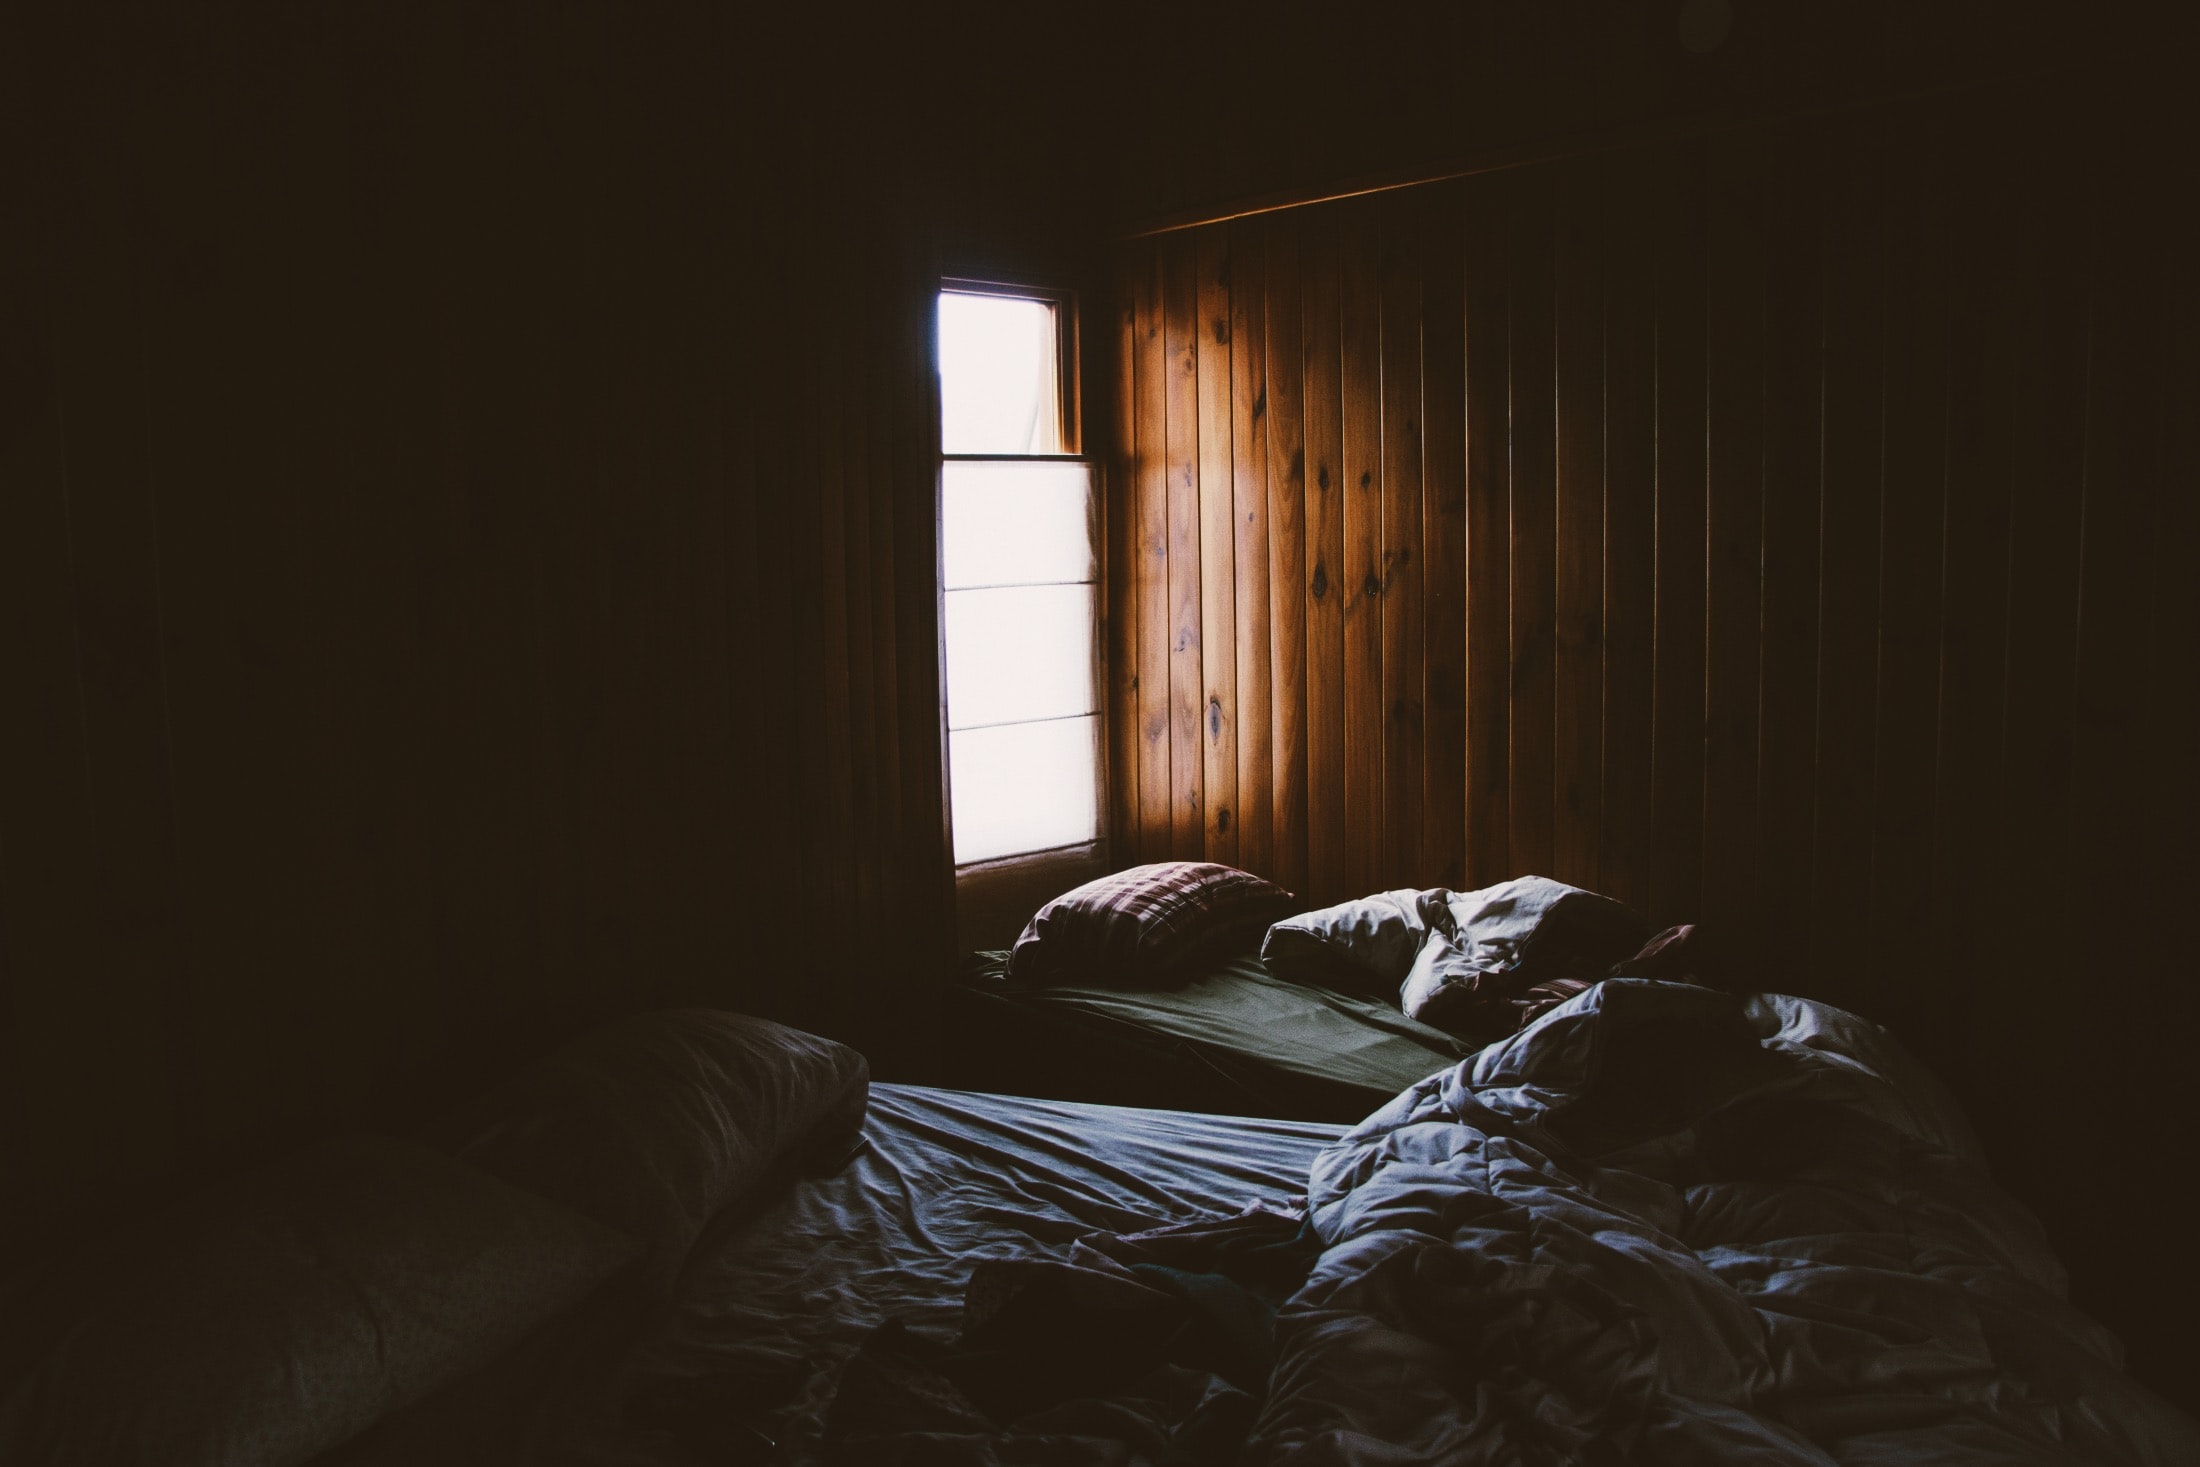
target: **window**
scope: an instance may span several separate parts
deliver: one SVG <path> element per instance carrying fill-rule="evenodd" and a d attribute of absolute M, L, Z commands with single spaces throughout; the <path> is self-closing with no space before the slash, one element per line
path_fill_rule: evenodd
<path fill-rule="evenodd" d="M 943 618 L 954 861 L 959 866 L 1090 844 L 1100 835 L 1097 505 L 1091 466 L 1078 456 L 1074 304 L 1065 294 L 953 281 L 940 294 L 938 315 L 942 418 L 942 514 Z"/>

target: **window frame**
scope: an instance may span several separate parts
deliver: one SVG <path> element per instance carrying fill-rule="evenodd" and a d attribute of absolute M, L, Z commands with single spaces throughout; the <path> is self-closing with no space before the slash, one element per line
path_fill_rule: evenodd
<path fill-rule="evenodd" d="M 1091 649 L 1098 734 L 1093 749 L 1097 832 L 1090 840 L 961 863 L 953 860 L 953 786 L 946 791 L 948 856 L 955 883 L 966 947 L 994 940 L 984 933 L 988 916 L 1028 912 L 1049 896 L 1106 870 L 1108 845 L 1107 689 L 1105 483 L 1101 468 L 1085 451 L 1079 294 L 1075 288 L 1009 279 L 942 275 L 935 295 L 964 294 L 1046 302 L 1055 310 L 1056 406 L 1061 448 L 1051 453 L 953 453 L 941 443 L 936 488 L 944 503 L 946 467 L 953 462 L 1074 463 L 1086 468 L 1092 488 L 1095 613 Z M 944 739 L 948 717 L 944 555 L 935 581 L 941 601 L 941 718 Z M 952 762 L 943 758 L 943 773 Z"/>

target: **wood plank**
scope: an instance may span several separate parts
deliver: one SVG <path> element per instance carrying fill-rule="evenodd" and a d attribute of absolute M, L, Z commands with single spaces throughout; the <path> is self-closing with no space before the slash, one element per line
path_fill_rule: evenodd
<path fill-rule="evenodd" d="M 1348 204 L 1340 207 L 1341 263 L 1339 344 L 1341 393 L 1342 555 L 1337 590 L 1341 595 L 1343 661 L 1345 881 L 1349 892 L 1373 891 L 1380 887 L 1384 839 L 1381 629 L 1382 417 L 1379 217 L 1373 204 Z"/>
<path fill-rule="evenodd" d="M 1706 556 L 1705 337 L 1705 197 L 1704 144 L 1697 140 L 1667 150 L 1657 164 L 1660 196 L 1656 344 L 1656 576 L 1651 879 L 1649 915 L 1660 924 L 1694 920 L 1701 915 L 1705 735 Z"/>
<path fill-rule="evenodd" d="M 1231 399 L 1235 615 L 1238 865 L 1274 880 L 1272 656 L 1267 429 L 1265 255 L 1263 221 L 1240 221 L 1230 227 Z"/>
<path fill-rule="evenodd" d="M 1996 804 L 2005 813 L 1991 875 L 1996 895 L 1990 928 L 2000 963 L 1981 972 L 1980 983 L 2001 980 L 1972 1003 L 1973 1044 L 1997 1062 L 1976 1067 L 1976 1124 L 2001 1181 L 2038 1211 L 2051 1236 L 2095 1247 L 2108 1235 L 2090 1216 L 2091 1201 L 2067 1196 L 2053 1161 L 2060 1148 L 2040 1148 L 2041 1133 L 2060 1134 L 2064 1124 L 2014 1057 L 2058 1054 L 2071 1024 L 2051 1006 L 2068 979 L 2050 966 L 2022 962 L 2022 954 L 2079 950 L 2072 913 L 2035 895 L 2082 878 L 2071 852 L 2074 709 L 2082 536 L 2088 358 L 2097 283 L 2092 232 L 2098 215 L 2094 179 L 2073 137 L 2039 145 L 2028 161 L 2071 183 L 2053 192 L 2025 191 L 2009 243 L 2019 262 L 2014 388 L 2010 545 L 2003 754 Z"/>
<path fill-rule="evenodd" d="M 1886 313 L 1885 124 L 1877 119 L 1845 129 L 1829 167 L 1826 259 L 1823 491 L 1819 524 L 1820 603 L 1811 938 L 1811 994 L 1873 1014 L 1878 996 L 1843 936 L 1869 908 L 1874 739 L 1878 695 L 1876 648 L 1884 451 L 1882 408 Z"/>
<path fill-rule="evenodd" d="M 1655 271 L 1654 186 L 1638 158 L 1617 158 L 1606 162 L 1605 335 L 1605 511 L 1603 741 L 1603 838 L 1598 860 L 1600 891 L 1648 911 L 1650 898 L 1656 488 Z"/>
<path fill-rule="evenodd" d="M 1107 730 L 1108 843 L 1111 862 L 1127 866 L 1142 861 L 1139 799 L 1142 740 L 1139 704 L 1139 573 L 1145 564 L 1139 553 L 1137 399 L 1139 336 L 1137 292 L 1131 276 L 1138 267 L 1119 255 L 1112 270 L 1111 333 L 1114 396 L 1110 408 L 1108 451 L 1101 482 L 1106 526 L 1104 589 L 1108 633 Z M 1150 251 L 1132 250 L 1141 264 Z"/>
<path fill-rule="evenodd" d="M 1173 857 L 1171 714 L 1169 692 L 1172 633 L 1168 496 L 1167 418 L 1169 357 L 1163 326 L 1161 254 L 1158 242 L 1129 245 L 1133 303 L 1138 322 L 1135 397 L 1137 563 L 1129 573 L 1139 629 L 1138 670 L 1140 862 L 1156 862 Z"/>
<path fill-rule="evenodd" d="M 1344 643 L 1343 435 L 1340 336 L 1341 269 L 1337 210 L 1322 210 L 1308 216 L 1302 236 L 1302 313 L 1305 356 L 1303 419 L 1307 473 L 1306 542 L 1310 566 L 1306 576 L 1307 722 L 1309 876 L 1302 899 L 1323 906 L 1356 893 L 1348 884 L 1347 863 Z"/>
<path fill-rule="evenodd" d="M 1605 477 L 1603 185 L 1600 164 L 1586 159 L 1557 169 L 1554 238 L 1556 433 L 1553 730 L 1554 811 L 1549 875 L 1570 884 L 1598 890 L 1602 816 L 1604 492 Z"/>
<path fill-rule="evenodd" d="M 1536 170 L 1519 178 L 1512 212 L 1509 357 L 1510 653 L 1508 870 L 1514 874 L 1550 874 L 1553 859 L 1555 696 L 1556 461 L 1554 221 L 1555 179 L 1550 170 Z"/>
<path fill-rule="evenodd" d="M 1943 617 L 1942 582 L 1947 505 L 1948 195 L 1952 182 L 1943 163 L 1947 120 L 1934 112 L 1897 121 L 1903 145 L 1890 163 L 1888 307 L 1884 381 L 1885 483 L 1880 542 L 1875 803 L 1871 859 L 1870 950 L 1880 957 L 1876 1011 L 1937 1071 L 1961 1019 L 1960 988 L 1932 982 L 1933 885 L 1932 826 Z"/>
<path fill-rule="evenodd" d="M 1196 355 L 1197 392 L 1198 554 L 1202 678 L 1201 719 L 1203 846 L 1206 860 L 1238 864 L 1237 753 L 1238 729 L 1233 445 L 1231 261 L 1227 226 L 1215 226 L 1195 232 L 1198 277 Z"/>
<path fill-rule="evenodd" d="M 1759 862 L 1757 809 L 1764 500 L 1769 490 L 1765 475 L 1766 150 L 1763 135 L 1738 134 L 1715 140 L 1710 148 L 1706 234 L 1707 475 L 1708 481 L 1702 922 L 1726 949 L 1738 972 L 1757 971 L 1761 947 L 1757 927 Z"/>
<path fill-rule="evenodd" d="M 1508 492 L 1509 245 L 1512 205 L 1511 178 L 1495 174 L 1464 183 L 1466 617 L 1465 666 L 1465 882 L 1476 888 L 1510 877 L 1508 779 L 1510 552 Z"/>
<path fill-rule="evenodd" d="M 1294 216 L 1265 221 L 1265 375 L 1271 640 L 1273 840 L 1276 880 L 1299 894 L 1308 890 L 1308 786 L 1307 538 L 1308 526 L 1307 455 L 1304 432 L 1305 326 L 1300 289 L 1300 220 Z"/>
<path fill-rule="evenodd" d="M 1419 869 L 1428 883 L 1458 889 L 1466 885 L 1466 702 L 1467 412 L 1463 189 L 1455 184 L 1425 190 L 1417 232 L 1422 251 L 1424 496 L 1423 555 L 1423 684 L 1426 703 L 1423 839 Z"/>
<path fill-rule="evenodd" d="M 1198 240 L 1192 236 L 1174 236 L 1161 240 L 1163 333 L 1166 350 L 1166 427 L 1169 642 L 1170 815 L 1172 856 L 1179 860 L 1202 860 L 1205 854 L 1204 779 L 1205 687 L 1202 656 L 1201 538 L 1200 501 L 1198 334 L 1200 329 Z"/>
<path fill-rule="evenodd" d="M 1815 133 L 1796 131 L 1776 135 L 1767 191 L 1763 537 L 1758 761 L 1759 951 L 1769 965 L 1764 982 L 1800 986 L 1805 980 L 1798 958 L 1808 941 L 1815 812 L 1812 787 L 1815 758 L 1818 615 L 1817 527 L 1820 509 L 1825 243 L 1821 142 Z"/>
<path fill-rule="evenodd" d="M 2192 482 L 2163 479 L 2165 409 L 2182 415 L 2190 405 L 2165 399 L 2163 389 L 2173 365 L 2163 305 L 2175 299 L 2170 279 L 2185 268 L 2184 259 L 2173 260 L 2146 193 L 2150 178 L 2127 163 L 2104 164 L 2093 234 L 2096 305 L 2089 347 L 2075 669 L 2071 746 L 2071 862 L 2081 881 L 2108 882 L 2124 871 L 2153 869 L 2174 859 L 2191 834 L 2159 822 L 2161 774 L 2134 757 L 2162 712 L 2153 693 L 2159 671 L 2194 648 L 2162 643 L 2143 567 L 2152 538 L 2161 533 L 2166 499 L 2190 495 Z M 2148 907 L 2084 941 L 2086 961 L 2096 983 L 2113 984 L 2129 973 L 2160 972 L 2190 960 L 2188 928 L 2174 901 L 2159 909 Z M 2106 1073 L 2127 1062 L 2125 1038 L 2110 1025 L 2068 1035 L 2061 1051 L 2091 1072 Z M 2131 1168 L 2144 1168 L 2154 1140 L 2135 1136 L 2122 1143 Z M 2124 1080 L 2135 1101 L 2144 1090 L 2135 1074 Z M 2174 1103 L 2167 1085 L 2156 1092 L 2162 1104 Z"/>
<path fill-rule="evenodd" d="M 1414 199 L 1393 196 L 1384 208 L 1385 237 L 1380 258 L 1381 494 L 1379 535 L 1383 825 L 1387 847 L 1379 855 L 1378 884 L 1384 887 L 1429 885 L 1421 863 L 1425 702 L 1422 621 L 1423 418 L 1421 249 L 1414 235 L 1426 222 Z"/>
<path fill-rule="evenodd" d="M 1999 977 L 1988 951 L 2002 815 L 1995 800 L 2002 749 L 2012 441 L 2016 276 L 2004 204 L 2018 189 L 2011 151 L 1997 129 L 1967 128 L 1949 170 L 1958 183 L 1949 256 L 1965 266 L 1949 270 L 1946 522 L 1933 842 L 1936 917 L 1931 956 L 1963 1020 L 1958 1035 L 1943 1040 L 1939 1071 L 1962 1095 L 1974 1093 L 1976 1008 L 1998 1000 L 1975 987 Z"/>

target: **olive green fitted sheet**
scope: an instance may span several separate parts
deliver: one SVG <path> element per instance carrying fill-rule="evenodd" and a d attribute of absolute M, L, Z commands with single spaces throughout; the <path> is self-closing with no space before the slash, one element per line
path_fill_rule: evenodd
<path fill-rule="evenodd" d="M 1228 1073 L 1317 1082 L 1327 1091 L 1349 1090 L 1371 1110 L 1403 1089 L 1472 1053 L 1475 1047 L 1413 1019 L 1377 999 L 1280 979 L 1250 955 L 1220 964 L 1169 988 L 1135 989 L 1075 984 L 1016 990 L 1005 983 L 1007 953 L 976 953 L 963 973 L 967 983 L 1021 1009 L 1065 1020 L 1128 1029 L 1193 1049 L 1201 1059 Z"/>

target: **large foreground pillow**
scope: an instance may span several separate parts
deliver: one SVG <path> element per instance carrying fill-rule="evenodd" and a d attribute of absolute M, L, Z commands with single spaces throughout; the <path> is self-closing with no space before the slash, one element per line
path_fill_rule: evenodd
<path fill-rule="evenodd" d="M 867 1108 L 868 1066 L 863 1055 L 849 1047 L 772 1022 L 722 1011 L 691 1009 L 643 1014 L 615 1023 L 554 1054 L 434 1129 L 431 1139 L 475 1166 L 635 1236 L 648 1250 L 645 1277 L 668 1296 L 693 1245 L 716 1214 L 780 1184 L 791 1172 L 822 1170 L 840 1162 L 858 1141 Z"/>
<path fill-rule="evenodd" d="M 1217 863 L 1171 862 L 1140 865 L 1090 881 L 1050 901 L 1037 912 L 1015 942 L 1009 964 L 1010 983 L 1025 985 L 1091 979 L 1137 984 L 1162 982 L 1193 965 L 1251 948 L 1261 932 L 1297 905 L 1291 893 L 1250 873 Z"/>
<path fill-rule="evenodd" d="M 290 1467 L 337 1446 L 391 1413 L 495 1359 L 525 1335 L 584 1300 L 635 1259 L 640 1248 L 624 1235 L 417 1144 L 383 1137 L 319 1143 L 270 1168 L 145 1216 L 119 1233 L 75 1248 L 0 1303 L 0 1462 L 35 1467 Z"/>

